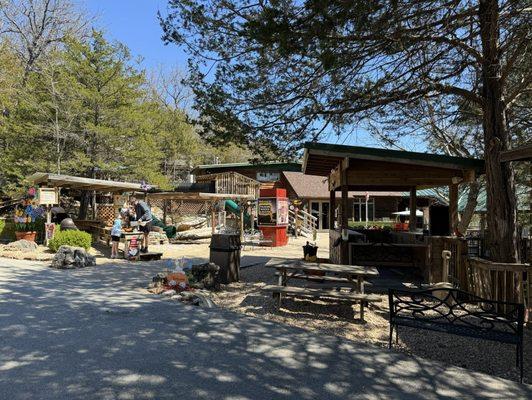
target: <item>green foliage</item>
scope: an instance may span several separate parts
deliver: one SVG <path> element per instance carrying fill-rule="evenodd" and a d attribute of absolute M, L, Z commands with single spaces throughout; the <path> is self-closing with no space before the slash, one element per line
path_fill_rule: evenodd
<path fill-rule="evenodd" d="M 56 232 L 53 238 L 49 242 L 49 247 L 52 252 L 57 252 L 60 246 L 65 245 L 79 247 L 81 247 L 87 250 L 91 247 L 92 239 L 91 235 L 86 232 L 74 230 L 69 230 L 65 231 L 60 231 Z"/>
<path fill-rule="evenodd" d="M 5 219 L 0 219 L 0 240 L 9 241 L 13 241 L 16 239 L 15 234 L 15 226 L 13 222 L 4 220 Z"/>
<path fill-rule="evenodd" d="M 368 225 L 367 223 L 368 228 L 375 228 L 379 229 L 390 228 L 394 226 L 395 222 L 393 221 L 368 221 Z M 349 221 L 349 227 L 355 229 L 365 229 L 366 225 L 365 222 L 355 221 Z"/>

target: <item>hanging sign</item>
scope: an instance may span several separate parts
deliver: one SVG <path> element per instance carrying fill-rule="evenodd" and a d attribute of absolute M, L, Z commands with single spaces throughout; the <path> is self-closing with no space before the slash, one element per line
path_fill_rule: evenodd
<path fill-rule="evenodd" d="M 38 201 L 39 205 L 55 205 L 59 203 L 57 188 L 39 188 L 38 193 Z"/>

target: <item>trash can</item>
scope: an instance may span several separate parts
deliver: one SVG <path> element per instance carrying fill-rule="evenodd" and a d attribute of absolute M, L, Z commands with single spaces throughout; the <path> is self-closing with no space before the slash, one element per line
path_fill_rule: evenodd
<path fill-rule="evenodd" d="M 318 246 L 311 244 L 307 241 L 306 245 L 301 247 L 303 247 L 304 257 L 304 259 L 308 261 L 316 261 L 317 255 Z"/>
<path fill-rule="evenodd" d="M 224 284 L 239 281 L 240 257 L 241 242 L 239 234 L 214 234 L 211 239 L 210 248 L 210 261 L 220 267 L 219 275 L 220 282 Z"/>

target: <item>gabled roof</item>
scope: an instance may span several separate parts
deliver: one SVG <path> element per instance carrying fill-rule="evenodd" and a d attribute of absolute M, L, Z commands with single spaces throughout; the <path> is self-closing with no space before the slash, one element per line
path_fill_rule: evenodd
<path fill-rule="evenodd" d="M 212 164 L 198 165 L 192 172 L 196 174 L 208 174 L 220 172 L 256 169 L 276 171 L 301 171 L 301 163 L 291 162 L 263 162 L 261 163 L 236 163 Z"/>
<path fill-rule="evenodd" d="M 322 176 L 310 175 L 303 174 L 302 172 L 284 171 L 283 174 L 287 182 L 299 199 L 329 199 L 330 194 L 328 186 L 327 178 Z M 410 192 L 394 191 L 368 191 L 369 197 L 410 197 Z M 434 198 L 440 201 L 442 201 L 441 197 L 433 190 L 418 190 L 417 193 L 418 197 Z M 347 194 L 349 198 L 356 197 L 364 197 L 366 192 L 364 191 L 351 191 Z M 337 196 L 341 195 L 337 192 Z"/>

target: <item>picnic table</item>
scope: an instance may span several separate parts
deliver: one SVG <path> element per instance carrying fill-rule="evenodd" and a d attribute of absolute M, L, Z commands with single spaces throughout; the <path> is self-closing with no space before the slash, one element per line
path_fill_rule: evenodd
<path fill-rule="evenodd" d="M 308 297 L 334 299 L 348 301 L 355 303 L 360 303 L 360 317 L 363 322 L 364 318 L 364 308 L 366 303 L 382 301 L 379 296 L 371 294 L 366 294 L 364 288 L 367 283 L 366 278 L 371 277 L 377 277 L 379 274 L 375 267 L 321 263 L 314 263 L 296 260 L 279 263 L 266 263 L 267 267 L 276 269 L 279 277 L 278 285 L 268 285 L 263 289 L 267 291 L 273 292 L 275 296 L 278 296 L 279 306 L 281 305 L 281 298 L 282 294 L 300 297 Z M 288 282 L 292 279 L 302 279 L 314 282 L 319 284 L 334 283 L 339 283 L 346 286 L 349 290 L 347 292 L 340 287 L 335 290 L 330 288 L 322 288 L 316 289 L 312 288 L 292 287 L 288 286 Z"/>

